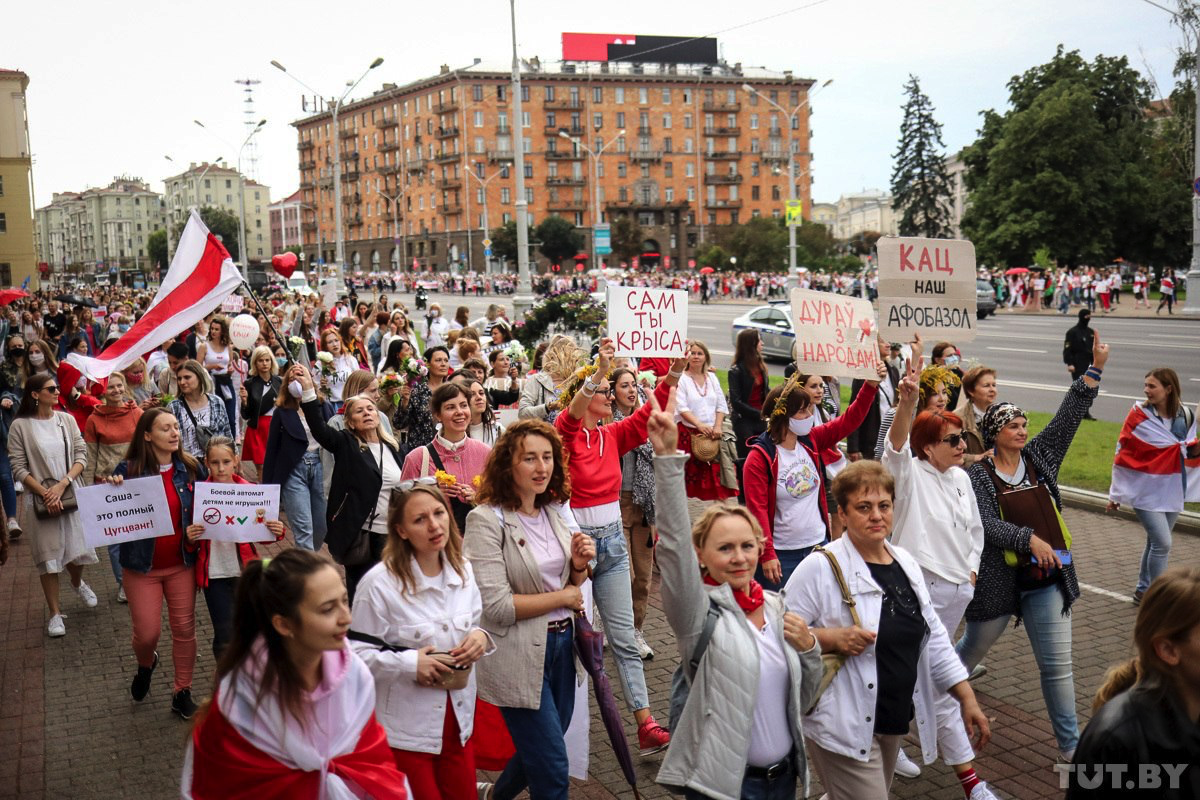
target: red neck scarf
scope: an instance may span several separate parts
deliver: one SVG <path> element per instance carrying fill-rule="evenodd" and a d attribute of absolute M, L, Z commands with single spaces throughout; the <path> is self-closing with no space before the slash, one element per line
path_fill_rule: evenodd
<path fill-rule="evenodd" d="M 732 593 L 741 610 L 748 615 L 763 605 L 764 601 L 763 587 L 756 581 L 752 579 L 746 592 L 733 590 Z M 706 573 L 703 578 L 705 584 L 712 586 L 722 585 Z"/>

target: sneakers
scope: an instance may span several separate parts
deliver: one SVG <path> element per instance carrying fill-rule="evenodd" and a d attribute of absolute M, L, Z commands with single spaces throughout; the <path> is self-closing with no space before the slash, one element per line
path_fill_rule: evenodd
<path fill-rule="evenodd" d="M 978 664 L 975 668 L 972 669 L 968 677 L 968 681 L 973 681 L 979 678 L 985 677 L 988 672 L 988 670 L 986 666 L 982 664 Z"/>
<path fill-rule="evenodd" d="M 895 768 L 895 773 L 906 778 L 917 778 L 921 773 L 921 768 L 907 756 L 902 747 L 897 751 L 897 758 Z"/>
<path fill-rule="evenodd" d="M 56 614 L 51 617 L 47 625 L 47 632 L 49 637 L 54 638 L 65 636 L 66 631 L 64 619 L 64 615 L 60 614 Z"/>
<path fill-rule="evenodd" d="M 130 691 L 132 697 L 135 701 L 140 702 L 145 698 L 149 691 L 152 675 L 159 663 L 159 655 L 155 651 L 153 664 L 149 667 L 138 666 L 136 675 L 132 682 Z"/>
<path fill-rule="evenodd" d="M 127 597 L 123 586 L 124 585 L 120 586 L 118 591 L 117 598 L 118 603 L 123 604 L 127 604 Z"/>
<path fill-rule="evenodd" d="M 477 782 L 476 784 L 477 796 L 478 800 L 489 800 L 494 784 L 487 782 Z"/>
<path fill-rule="evenodd" d="M 7 524 L 7 529 L 10 540 L 14 540 L 19 539 L 23 532 L 16 517 L 9 517 Z"/>
<path fill-rule="evenodd" d="M 670 733 L 656 721 L 652 715 L 646 718 L 639 726 L 637 731 L 640 756 L 648 756 L 666 749 L 670 742 Z"/>
<path fill-rule="evenodd" d="M 82 580 L 79 586 L 75 587 L 76 591 L 86 607 L 91 608 L 95 608 L 98 604 L 98 598 L 94 591 Z"/>
<path fill-rule="evenodd" d="M 1000 800 L 998 796 L 990 790 L 986 782 L 980 782 L 973 787 L 968 800 Z"/>
<path fill-rule="evenodd" d="M 650 660 L 654 658 L 654 652 L 645 640 L 643 632 L 639 629 L 635 629 L 634 632 L 635 645 L 642 660 Z"/>
<path fill-rule="evenodd" d="M 1134 606 L 1138 607 L 1144 595 L 1144 591 L 1139 589 L 1134 592 L 1132 596 L 1132 601 Z"/>
<path fill-rule="evenodd" d="M 192 699 L 190 688 L 185 688 L 175 693 L 172 698 L 171 711 L 185 720 L 190 720 L 197 710 L 198 706 Z"/>

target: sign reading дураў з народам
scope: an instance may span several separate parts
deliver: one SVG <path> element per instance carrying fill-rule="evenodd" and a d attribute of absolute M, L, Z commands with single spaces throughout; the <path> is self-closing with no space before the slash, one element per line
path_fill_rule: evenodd
<path fill-rule="evenodd" d="M 790 295 L 797 367 L 801 374 L 831 375 L 839 378 L 878 380 L 879 348 L 877 340 L 874 310 L 869 301 L 827 292 L 799 289 L 793 289 Z"/>
<path fill-rule="evenodd" d="M 927 340 L 944 339 L 957 343 L 972 341 L 976 337 L 977 308 L 975 251 L 972 243 L 965 240 L 900 237 L 884 237 L 877 241 L 879 268 L 878 282 L 879 302 L 878 314 L 880 331 L 889 342 L 908 342 L 917 331 Z"/>

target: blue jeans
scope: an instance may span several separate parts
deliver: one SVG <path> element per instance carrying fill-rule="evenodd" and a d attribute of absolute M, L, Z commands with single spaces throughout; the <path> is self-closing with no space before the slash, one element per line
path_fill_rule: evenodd
<path fill-rule="evenodd" d="M 1137 592 L 1144 592 L 1149 586 L 1167 567 L 1169 554 L 1171 547 L 1171 532 L 1180 512 L 1164 512 L 1143 510 L 1135 508 L 1134 512 L 1146 531 L 1147 541 L 1141 560 L 1138 582 L 1136 588 Z"/>
<path fill-rule="evenodd" d="M 1079 740 L 1072 667 L 1072 629 L 1070 616 L 1062 614 L 1063 598 L 1057 585 L 1019 593 L 1023 620 L 1039 670 L 1042 692 L 1060 751 L 1065 753 L 1075 750 Z M 964 636 L 956 643 L 956 650 L 969 672 L 980 663 L 990 648 L 1004 632 L 1011 616 L 1007 615 L 984 621 L 967 621 Z"/>
<path fill-rule="evenodd" d="M 797 785 L 797 777 L 793 756 L 789 761 L 787 769 L 772 779 L 744 776 L 740 790 L 740 800 L 795 800 Z M 684 796 L 689 800 L 706 800 L 708 796 L 691 789 L 687 789 Z"/>
<path fill-rule="evenodd" d="M 113 574 L 119 586 L 123 586 L 123 570 L 119 562 L 119 556 L 120 544 L 110 545 L 107 549 Z"/>
<path fill-rule="evenodd" d="M 628 709 L 635 712 L 650 707 L 642 660 L 635 644 L 630 567 L 627 545 L 620 519 L 608 525 L 597 528 L 581 527 L 582 531 L 595 539 L 596 557 L 592 576 L 594 602 L 602 617 L 606 639 L 610 643 Z"/>
<path fill-rule="evenodd" d="M 766 589 L 773 591 L 780 591 L 787 582 L 793 572 L 799 565 L 813 550 L 817 545 L 792 550 L 776 549 L 775 552 L 781 566 L 782 576 L 779 583 L 775 583 L 766 579 L 762 571 L 761 560 L 756 570 L 755 579 Z"/>
<path fill-rule="evenodd" d="M 500 707 L 500 710 L 517 751 L 497 780 L 493 792 L 493 800 L 510 800 L 528 787 L 532 800 L 569 800 L 569 764 L 565 738 L 574 711 L 575 693 L 575 668 L 572 630 L 547 633 L 541 695 L 538 709 Z"/>
<path fill-rule="evenodd" d="M 4 511 L 9 519 L 15 519 L 17 511 L 15 486 L 8 453 L 6 448 L 0 448 L 0 500 L 2 500 Z"/>
<path fill-rule="evenodd" d="M 209 584 L 203 591 L 205 600 L 213 627 L 214 635 L 212 646 L 214 657 L 218 662 L 224 649 L 231 638 L 234 612 L 234 593 L 236 578 L 209 579 Z"/>
<path fill-rule="evenodd" d="M 287 515 L 296 545 L 312 551 L 320 550 L 326 536 L 326 503 L 323 491 L 323 476 L 319 450 L 307 452 L 285 481 L 280 490 L 280 499 L 283 510 Z"/>

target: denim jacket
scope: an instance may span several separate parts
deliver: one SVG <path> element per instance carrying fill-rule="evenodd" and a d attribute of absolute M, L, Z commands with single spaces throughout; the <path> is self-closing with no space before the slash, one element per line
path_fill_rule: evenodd
<path fill-rule="evenodd" d="M 198 473 L 194 479 L 189 476 L 186 466 L 180 459 L 175 458 L 173 480 L 181 504 L 182 518 L 181 529 L 185 530 L 193 521 L 194 491 L 195 482 L 207 479 L 207 473 L 202 464 L 198 468 Z M 119 544 L 119 561 L 123 569 L 131 569 L 140 573 L 148 573 L 152 568 L 156 539 L 148 538 Z M 181 536 L 181 556 L 185 566 L 192 567 L 196 561 L 198 548 L 190 547 L 185 536 Z M 128 462 L 121 462 L 112 473 L 127 478 Z"/>

